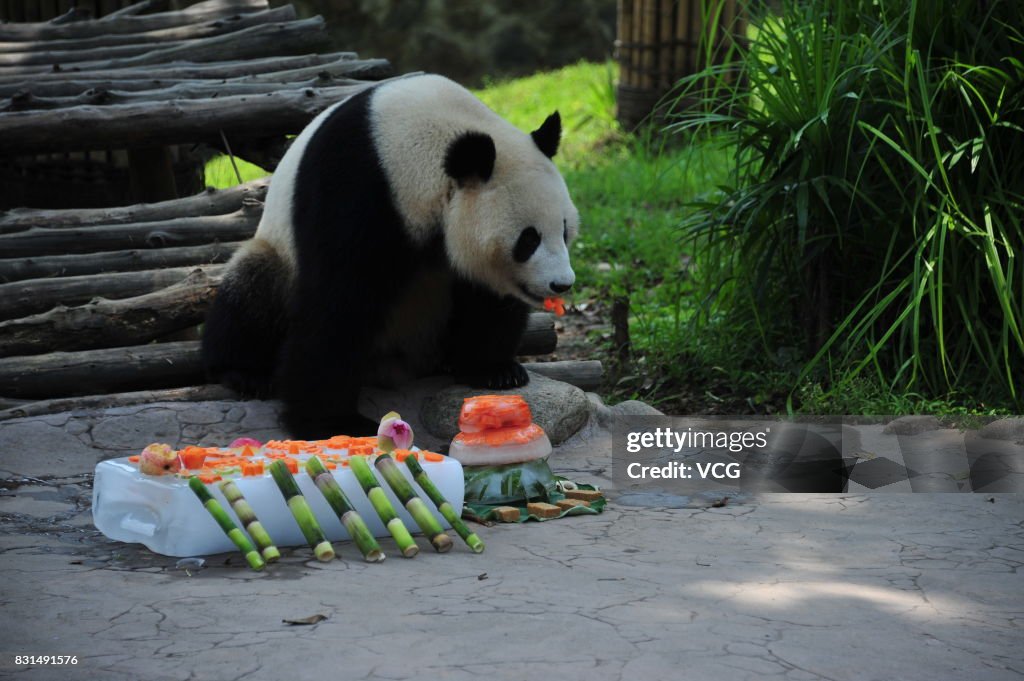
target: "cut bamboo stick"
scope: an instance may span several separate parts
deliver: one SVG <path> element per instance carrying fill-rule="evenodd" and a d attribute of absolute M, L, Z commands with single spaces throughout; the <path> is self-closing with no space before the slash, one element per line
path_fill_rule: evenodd
<path fill-rule="evenodd" d="M 451 526 L 466 543 L 474 553 L 482 553 L 485 548 L 484 544 L 477 535 L 470 530 L 455 511 L 454 507 L 446 499 L 430 478 L 414 456 L 408 456 L 404 462 L 416 482 Z"/>
<path fill-rule="evenodd" d="M 393 458 L 389 454 L 383 453 L 378 455 L 375 464 L 398 499 L 404 506 L 436 551 L 440 553 L 446 552 L 452 548 L 452 540 L 445 532 L 435 517 L 423 501 L 416 493 L 398 468 Z"/>
<path fill-rule="evenodd" d="M 314 456 L 305 463 L 305 469 L 334 511 L 367 562 L 380 562 L 384 560 L 385 556 L 378 543 L 360 515 L 355 511 L 346 495 L 331 473 L 325 468 L 318 457 Z"/>
<path fill-rule="evenodd" d="M 256 548 L 242 530 L 237 527 L 217 500 L 213 498 L 202 481 L 197 476 L 192 476 L 189 480 L 189 486 L 223 531 L 242 552 L 247 562 L 251 568 L 258 571 L 264 569 L 265 561 Z"/>
<path fill-rule="evenodd" d="M 349 466 L 378 515 L 391 535 L 395 540 L 403 557 L 412 558 L 419 552 L 419 548 L 402 521 L 397 515 L 394 509 L 369 466 L 365 456 L 351 456 L 349 460 Z"/>
<path fill-rule="evenodd" d="M 260 551 L 262 556 L 266 563 L 276 562 L 280 557 L 280 552 L 258 519 L 254 511 L 234 481 L 230 480 L 224 480 L 219 484 L 219 488 L 241 522 L 245 530 L 255 542 Z"/>
<path fill-rule="evenodd" d="M 318 522 L 287 466 L 282 460 L 275 460 L 269 467 L 270 473 L 277 484 L 303 535 L 309 545 L 313 550 L 316 558 L 322 562 L 328 562 L 334 559 L 335 553 L 331 544 L 326 538 Z"/>

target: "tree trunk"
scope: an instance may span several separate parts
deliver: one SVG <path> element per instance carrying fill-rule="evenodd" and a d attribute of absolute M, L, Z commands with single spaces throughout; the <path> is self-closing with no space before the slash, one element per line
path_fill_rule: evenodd
<path fill-rule="evenodd" d="M 224 265 L 207 265 L 200 267 L 181 267 L 134 272 L 34 279 L 0 285 L 0 320 L 9 320 L 49 311 L 58 305 L 72 306 L 85 303 L 97 297 L 115 300 L 139 296 L 177 284 L 197 270 L 216 280 L 223 274 Z"/>
<path fill-rule="evenodd" d="M 566 361 L 538 362 L 524 363 L 523 366 L 528 370 L 552 379 L 568 383 L 586 391 L 592 391 L 601 386 L 603 378 L 603 366 L 599 360 L 567 360 Z"/>
<path fill-rule="evenodd" d="M 97 299 L 85 305 L 70 308 L 61 306 L 41 314 L 0 323 L 0 357 L 41 354 L 46 352 L 84 350 L 143 344 L 167 334 L 200 323 L 218 282 L 198 268 L 179 283 L 157 291 L 136 297 L 119 300 Z"/>
<path fill-rule="evenodd" d="M 31 111 L 0 114 L 0 155 L 81 150 L 117 149 L 143 145 L 160 145 L 219 140 L 221 130 L 231 138 L 263 137 L 270 135 L 298 133 L 318 114 L 329 106 L 347 97 L 354 91 L 352 86 L 292 91 L 282 91 L 256 96 L 243 96 L 124 105 L 114 109 L 106 107 L 80 107 L 40 112 Z"/>
<path fill-rule="evenodd" d="M 159 30 L 203 22 L 243 12 L 254 12 L 268 9 L 267 0 L 212 0 L 187 7 L 185 10 L 138 16 L 124 16 L 111 20 L 82 21 L 60 24 L 49 22 L 0 24 L 0 40 L 9 41 L 27 40 L 32 41 L 81 38 L 113 34 L 125 34 Z"/>
<path fill-rule="evenodd" d="M 179 199 L 150 204 L 139 204 L 122 207 L 87 209 L 12 209 L 0 215 L 0 235 L 23 231 L 35 227 L 56 228 L 166 221 L 198 215 L 212 216 L 232 213 L 241 209 L 244 201 L 264 201 L 270 178 L 263 178 L 223 190 L 209 190 L 196 195 Z"/>
<path fill-rule="evenodd" d="M 0 61 L 0 74 L 25 76 L 30 74 L 52 72 L 56 69 L 63 72 L 129 68 L 166 63 L 186 59 L 193 62 L 213 62 L 226 59 L 248 59 L 260 57 L 270 53 L 283 54 L 305 54 L 326 47 L 329 43 L 323 18 L 317 17 L 289 22 L 259 25 L 222 35 L 158 46 L 141 54 L 118 58 L 100 59 L 108 50 L 101 48 L 94 51 L 94 59 L 80 61 L 81 54 L 75 52 L 71 63 L 39 63 L 31 53 L 11 54 L 10 61 Z M 115 52 L 120 48 L 110 48 Z"/>
<path fill-rule="evenodd" d="M 250 239 L 254 233 L 262 211 L 256 208 L 244 207 L 231 214 L 188 218 L 177 218 L 169 221 L 83 227 L 37 228 L 6 235 L 0 235 L 0 251 L 11 258 L 101 252 L 144 247 L 159 248 L 206 245 L 215 240 L 229 242 Z"/>
<path fill-rule="evenodd" d="M 325 54 L 310 54 L 288 57 L 273 57 L 224 61 L 212 63 L 194 63 L 190 61 L 181 61 L 171 64 L 159 64 L 134 68 L 91 69 L 86 71 L 39 73 L 31 76 L 0 73 L 0 93 L 10 94 L 9 87 L 18 89 L 34 87 L 41 83 L 64 83 L 70 78 L 77 80 L 118 79 L 139 79 L 151 81 L 197 79 L 232 79 L 333 63 L 339 61 L 358 61 L 355 52 L 339 52 Z"/>
<path fill-rule="evenodd" d="M 31 53 L 35 55 L 59 52 L 84 52 L 97 48 L 120 48 L 124 46 L 133 46 L 137 52 L 110 53 L 106 56 L 129 56 L 153 49 L 158 44 L 215 36 L 266 23 L 292 21 L 297 17 L 292 4 L 280 7 L 247 14 L 237 14 L 202 23 L 160 30 L 128 34 L 107 34 L 84 38 L 57 40 L 0 42 L 0 52 L 9 58 L 18 53 Z M 62 56 L 48 58 L 49 63 L 64 63 L 73 60 Z"/>
<path fill-rule="evenodd" d="M 75 255 L 46 256 L 35 258 L 0 259 L 0 282 L 10 282 L 32 279 L 86 275 L 107 272 L 124 272 L 154 269 L 164 267 L 193 266 L 226 262 L 240 243 L 226 243 L 201 246 L 121 251 Z"/>
<path fill-rule="evenodd" d="M 183 402 L 237 399 L 237 394 L 222 385 L 197 385 L 189 387 L 129 392 L 35 401 L 13 400 L 8 401 L 21 403 L 0 411 L 0 421 L 19 418 L 44 415 L 67 411 L 96 410 L 125 406 L 161 402 Z"/>
<path fill-rule="evenodd" d="M 0 358 L 0 395 L 18 398 L 46 398 L 96 394 L 134 390 L 189 386 L 203 382 L 203 372 L 197 343 L 191 342 L 149 344 L 135 347 L 53 353 L 24 357 Z"/>

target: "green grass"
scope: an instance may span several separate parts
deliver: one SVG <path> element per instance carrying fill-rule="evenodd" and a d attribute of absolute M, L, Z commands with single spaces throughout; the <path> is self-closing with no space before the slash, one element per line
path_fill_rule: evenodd
<path fill-rule="evenodd" d="M 907 390 L 894 392 L 867 373 L 850 378 L 837 370 L 828 382 L 818 376 L 797 381 L 808 357 L 800 341 L 766 343 L 754 328 L 759 322 L 753 308 L 740 325 L 718 313 L 694 278 L 712 263 L 693 261 L 693 243 L 681 241 L 679 224 L 695 211 L 690 202 L 713 198 L 729 177 L 731 149 L 689 146 L 671 138 L 673 145 L 624 135 L 614 120 L 616 69 L 612 64 L 581 63 L 558 70 L 502 82 L 490 82 L 476 94 L 495 111 L 526 132 L 536 128 L 552 111 L 560 111 L 565 129 L 557 161 L 581 214 L 581 232 L 573 247 L 573 261 L 579 280 L 570 300 L 594 310 L 606 321 L 612 299 L 623 296 L 630 300 L 630 328 L 634 349 L 633 360 L 619 367 L 606 333 L 599 331 L 593 336 L 596 357 L 605 361 L 611 379 L 602 392 L 613 400 L 639 397 L 672 413 L 728 413 L 782 410 L 791 393 L 799 410 L 811 413 L 987 413 L 988 407 L 971 404 L 968 395 L 928 397 Z M 227 187 L 238 182 L 227 158 L 219 158 L 207 165 L 207 183 Z M 262 175 L 261 169 L 239 161 L 243 181 Z"/>

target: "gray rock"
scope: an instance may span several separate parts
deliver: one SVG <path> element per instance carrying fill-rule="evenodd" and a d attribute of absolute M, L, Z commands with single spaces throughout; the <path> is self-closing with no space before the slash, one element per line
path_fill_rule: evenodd
<path fill-rule="evenodd" d="M 1024 442 L 1024 417 L 1016 417 L 1012 418 L 1005 418 L 994 421 L 986 425 L 978 432 L 982 438 L 1015 442 Z"/>
<path fill-rule="evenodd" d="M 915 435 L 924 432 L 939 429 L 941 426 L 937 418 L 933 416 L 923 415 L 916 415 L 912 416 L 905 416 L 895 419 L 886 425 L 883 432 L 886 434 L 905 435 Z"/>
<path fill-rule="evenodd" d="M 465 398 L 486 394 L 521 394 L 530 406 L 534 421 L 545 430 L 553 445 L 557 445 L 576 433 L 587 421 L 590 403 L 582 390 L 569 384 L 547 378 L 531 372 L 529 385 L 509 391 L 496 391 L 484 389 L 473 389 L 457 384 L 439 391 L 423 401 L 419 416 L 422 423 L 431 434 L 442 440 L 451 440 L 458 432 L 458 416 Z"/>
<path fill-rule="evenodd" d="M 245 409 L 245 413 L 239 422 L 241 430 L 247 434 L 257 429 L 274 429 L 279 428 L 279 415 L 282 404 L 277 401 L 268 401 L 250 400 L 239 405 Z"/>
<path fill-rule="evenodd" d="M 197 424 L 199 425 L 219 423 L 225 418 L 222 409 L 213 407 L 208 404 L 200 404 L 186 408 L 178 413 L 178 419 L 181 424 Z"/>
<path fill-rule="evenodd" d="M 21 475 L 42 476 L 64 474 L 91 473 L 100 458 L 99 453 L 89 447 L 74 436 L 37 418 L 14 420 L 0 423 L 0 469 L 10 471 Z"/>
<path fill-rule="evenodd" d="M 85 418 L 74 418 L 65 427 L 66 432 L 72 435 L 80 435 L 89 431 L 91 424 L 89 420 Z"/>
<path fill-rule="evenodd" d="M 160 442 L 177 447 L 180 431 L 175 412 L 162 408 L 156 407 L 133 414 L 121 416 L 99 417 L 91 432 L 95 448 L 110 450 L 140 450 L 151 443 Z"/>
<path fill-rule="evenodd" d="M 21 514 L 41 518 L 47 518 L 73 510 L 74 506 L 65 502 L 41 499 L 26 495 L 0 497 L 0 512 Z"/>
<path fill-rule="evenodd" d="M 237 423 L 244 417 L 246 412 L 244 408 L 237 406 L 233 406 L 226 412 L 225 419 L 228 421 Z"/>

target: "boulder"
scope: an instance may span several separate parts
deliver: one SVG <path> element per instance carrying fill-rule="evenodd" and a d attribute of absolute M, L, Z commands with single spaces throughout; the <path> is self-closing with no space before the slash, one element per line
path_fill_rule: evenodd
<path fill-rule="evenodd" d="M 505 391 L 469 388 L 463 385 L 454 385 L 442 389 L 424 399 L 420 409 L 419 420 L 430 434 L 444 441 L 450 441 L 458 432 L 458 417 L 465 398 L 487 394 L 520 394 L 530 406 L 534 422 L 544 429 L 553 445 L 558 445 L 573 435 L 586 423 L 589 413 L 589 402 L 584 392 L 577 387 L 530 372 L 530 383 L 523 387 Z"/>

